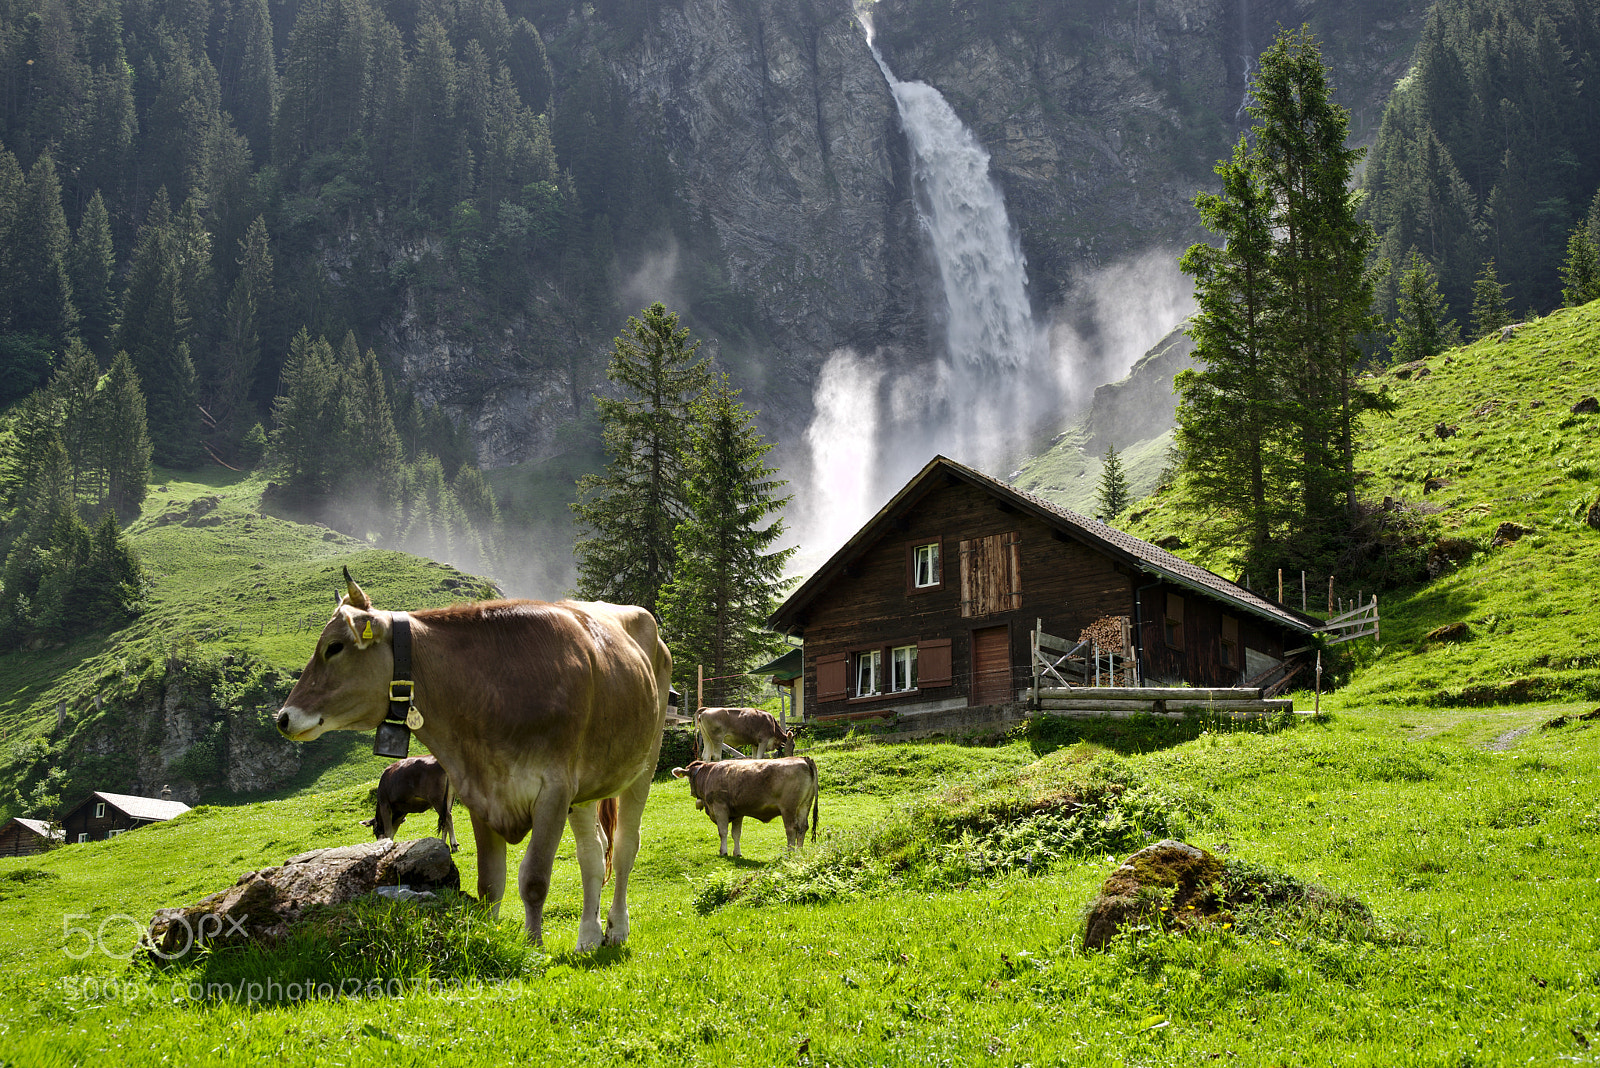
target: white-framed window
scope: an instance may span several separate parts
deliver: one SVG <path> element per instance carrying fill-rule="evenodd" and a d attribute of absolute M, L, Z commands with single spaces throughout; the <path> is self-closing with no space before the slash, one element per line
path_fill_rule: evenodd
<path fill-rule="evenodd" d="M 889 688 L 892 693 L 917 689 L 917 678 L 918 648 L 915 644 L 892 648 L 891 653 L 891 675 Z"/>
<path fill-rule="evenodd" d="M 108 837 L 113 838 L 118 836 L 125 832 L 126 828 L 117 828 L 109 831 Z"/>
<path fill-rule="evenodd" d="M 103 802 L 98 802 L 95 807 L 95 818 L 97 819 L 104 818 L 106 810 L 106 804 Z"/>
<path fill-rule="evenodd" d="M 940 542 L 916 545 L 913 549 L 913 586 L 920 589 L 939 585 L 942 579 L 940 565 Z"/>
<path fill-rule="evenodd" d="M 882 650 L 875 649 L 859 652 L 855 657 L 855 687 L 854 696 L 861 697 L 876 695 L 881 692 L 882 658 Z"/>
<path fill-rule="evenodd" d="M 81 844 L 90 841 L 90 836 L 88 832 L 79 832 L 77 839 L 77 843 Z"/>

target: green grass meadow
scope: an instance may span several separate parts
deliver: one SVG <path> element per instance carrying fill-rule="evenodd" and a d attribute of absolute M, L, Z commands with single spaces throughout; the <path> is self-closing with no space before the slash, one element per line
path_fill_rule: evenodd
<path fill-rule="evenodd" d="M 815 752 L 823 773 L 822 840 L 798 866 L 784 860 L 780 826 L 748 824 L 741 861 L 718 858 L 715 829 L 674 780 L 653 788 L 631 895 L 632 937 L 625 948 L 575 956 L 578 882 L 569 839 L 558 857 L 544 953 L 524 948 L 514 904 L 494 924 L 465 907 L 430 922 L 405 905 L 369 918 L 373 940 L 317 958 L 315 946 L 241 965 L 225 952 L 171 974 L 128 962 L 136 930 L 158 907 L 189 902 L 306 848 L 364 840 L 365 788 L 354 786 L 231 808 L 205 807 L 135 835 L 0 864 L 0 1061 L 22 1065 L 235 1063 L 257 1056 L 292 1056 L 297 1063 L 777 1064 L 1464 1065 L 1591 1063 L 1600 1033 L 1600 759 L 1600 720 L 1577 720 L 1577 707 L 1407 714 L 1348 711 L 1274 730 L 1205 732 L 1173 746 L 1120 753 L 1072 741 L 1070 728 L 998 746 L 826 744 Z M 1187 840 L 1365 901 L 1375 922 L 1362 934 L 1266 913 L 1188 936 L 1148 930 L 1097 953 L 1081 948 L 1083 909 L 1119 858 L 1094 851 L 1063 854 L 1038 865 L 964 877 L 958 856 L 980 842 L 945 843 L 959 862 L 882 879 L 867 892 L 814 893 L 804 904 L 707 904 L 707 887 L 764 876 L 801 879 L 906 818 L 984 791 L 1022 791 L 1085 761 L 1162 798 Z M 458 857 L 468 889 L 476 878 L 470 837 Z M 328 987 L 309 996 L 283 989 L 311 975 Z M 401 837 L 431 832 L 432 820 L 413 816 Z M 436 932 L 420 949 L 415 930 Z"/>

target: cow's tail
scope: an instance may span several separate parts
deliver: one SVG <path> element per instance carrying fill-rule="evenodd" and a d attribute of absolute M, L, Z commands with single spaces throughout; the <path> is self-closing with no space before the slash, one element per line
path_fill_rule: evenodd
<path fill-rule="evenodd" d="M 817 766 L 813 758 L 807 756 L 805 759 L 810 772 L 813 785 L 813 801 L 811 817 L 811 842 L 815 844 L 819 819 L 819 804 L 820 786 Z"/>
<path fill-rule="evenodd" d="M 614 797 L 601 799 L 597 805 L 597 821 L 600 832 L 605 839 L 605 877 L 602 885 L 611 878 L 613 865 L 613 853 L 619 815 L 618 799 Z"/>

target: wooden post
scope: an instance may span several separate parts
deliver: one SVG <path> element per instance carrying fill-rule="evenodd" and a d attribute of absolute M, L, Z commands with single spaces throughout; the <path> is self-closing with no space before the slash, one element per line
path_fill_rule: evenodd
<path fill-rule="evenodd" d="M 1371 599 L 1372 615 L 1374 626 L 1374 645 L 1381 644 L 1381 628 L 1377 606 L 1377 595 L 1374 594 Z"/>
<path fill-rule="evenodd" d="M 1327 614 L 1331 617 L 1334 613 L 1334 576 L 1330 575 L 1328 578 L 1328 610 Z"/>
<path fill-rule="evenodd" d="M 1301 576 L 1302 610 L 1303 614 L 1307 609 L 1307 597 L 1306 574 L 1302 569 Z"/>
<path fill-rule="evenodd" d="M 1322 652 L 1318 648 L 1316 657 L 1314 699 L 1314 714 L 1320 714 L 1320 682 L 1322 671 Z"/>
<path fill-rule="evenodd" d="M 697 665 L 697 692 L 696 713 L 704 707 L 704 673 L 703 665 Z"/>
<path fill-rule="evenodd" d="M 1035 711 L 1039 711 L 1041 698 L 1040 691 L 1041 682 L 1039 668 L 1040 664 L 1039 643 L 1039 637 L 1042 632 L 1042 618 L 1036 617 L 1036 626 L 1030 638 L 1031 659 L 1030 664 L 1030 671 L 1033 677 L 1033 707 Z"/>
<path fill-rule="evenodd" d="M 1278 581 L 1277 585 L 1278 589 L 1277 600 L 1279 604 L 1283 604 L 1283 570 L 1280 568 L 1277 575 Z"/>

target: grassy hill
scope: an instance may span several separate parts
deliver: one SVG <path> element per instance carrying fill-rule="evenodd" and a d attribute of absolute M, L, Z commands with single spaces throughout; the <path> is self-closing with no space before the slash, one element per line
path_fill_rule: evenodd
<path fill-rule="evenodd" d="M 325 528 L 286 521 L 259 512 L 262 481 L 215 468 L 196 475 L 160 472 L 140 517 L 127 531 L 151 579 L 146 610 L 132 625 L 111 634 L 90 636 L 56 647 L 0 655 L 0 729 L 7 741 L 0 783 L 18 785 L 23 793 L 51 766 L 68 772 L 60 800 L 70 805 L 90 789 L 126 790 L 133 779 L 161 768 L 161 779 L 142 784 L 151 793 L 170 775 L 185 799 L 223 800 L 372 779 L 378 761 L 354 735 L 302 758 L 277 737 L 267 718 L 309 657 L 347 566 L 381 607 L 423 608 L 476 598 L 489 589 L 486 581 L 433 561 L 381 549 Z M 280 764 L 245 776 L 226 774 L 231 755 L 279 746 Z M 18 798 L 0 799 L 15 814 Z"/>

